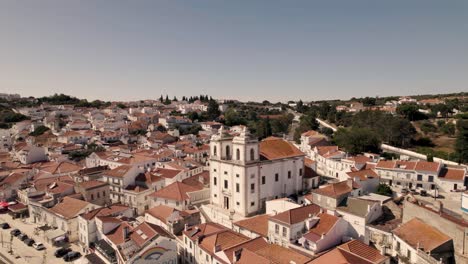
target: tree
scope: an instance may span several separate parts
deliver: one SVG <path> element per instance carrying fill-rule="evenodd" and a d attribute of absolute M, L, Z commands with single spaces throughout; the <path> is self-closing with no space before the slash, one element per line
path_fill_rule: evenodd
<path fill-rule="evenodd" d="M 272 130 L 270 122 L 270 120 L 267 116 L 267 118 L 261 119 L 257 122 L 256 131 L 257 136 L 260 140 L 261 139 L 268 137 L 272 135 Z"/>
<path fill-rule="evenodd" d="M 335 133 L 334 138 L 335 143 L 341 148 L 345 149 L 348 153 L 353 154 L 357 154 L 365 152 L 372 152 L 377 153 L 380 151 L 380 147 L 381 141 L 377 133 L 367 128 L 352 127 L 347 129 L 341 128 Z"/>
<path fill-rule="evenodd" d="M 218 103 L 214 100 L 210 100 L 208 104 L 207 112 L 207 116 L 209 119 L 210 120 L 215 120 L 218 118 L 221 113 L 219 109 L 219 107 Z"/>
<path fill-rule="evenodd" d="M 451 136 L 455 135 L 456 129 L 455 125 L 452 123 L 447 123 L 443 125 L 440 130 L 445 134 Z"/>
<path fill-rule="evenodd" d="M 422 131 L 426 134 L 430 133 L 431 132 L 435 132 L 437 131 L 437 127 L 432 123 L 428 121 L 426 121 L 422 123 L 420 127 L 421 131 Z"/>
<path fill-rule="evenodd" d="M 187 115 L 187 119 L 188 118 L 192 121 L 199 120 L 200 118 L 197 112 L 193 111 L 191 113 L 190 111 Z"/>
<path fill-rule="evenodd" d="M 41 125 L 42 126 L 38 126 L 34 131 L 29 134 L 32 136 L 38 136 L 44 134 L 46 131 L 51 130 L 49 128 Z"/>
<path fill-rule="evenodd" d="M 402 104 L 397 107 L 396 111 L 397 113 L 410 121 L 414 121 L 426 119 L 428 118 L 427 116 L 419 111 L 419 106 L 415 104 Z"/>
<path fill-rule="evenodd" d="M 455 144 L 455 152 L 457 156 L 457 161 L 460 163 L 467 163 L 468 161 L 468 120 L 466 119 L 460 119 L 462 120 L 458 120 L 457 125 L 458 132 Z"/>
<path fill-rule="evenodd" d="M 224 114 L 224 116 L 225 124 L 228 126 L 233 126 L 243 124 L 245 123 L 241 118 L 237 112 L 234 108 L 228 108 Z"/>
<path fill-rule="evenodd" d="M 166 96 L 166 100 L 165 98 L 164 104 L 167 105 L 171 104 L 171 100 L 169 98 L 167 94 Z"/>
<path fill-rule="evenodd" d="M 328 114 L 331 109 L 331 105 L 327 102 L 325 101 L 321 103 L 318 110 L 319 111 L 318 113 L 321 119 L 326 119 Z"/>
<path fill-rule="evenodd" d="M 376 105 L 376 98 L 370 97 L 366 97 L 362 99 L 362 102 L 364 106 L 372 106 Z"/>
<path fill-rule="evenodd" d="M 309 111 L 302 116 L 301 117 L 298 126 L 294 132 L 294 139 L 298 144 L 300 141 L 301 134 L 309 130 L 317 130 L 319 126 L 319 125 L 316 119 L 317 113 L 314 111 Z"/>
<path fill-rule="evenodd" d="M 178 100 L 176 96 L 174 96 L 173 101 L 177 102 Z"/>
<path fill-rule="evenodd" d="M 162 104 L 164 102 L 163 95 L 161 95 L 159 99 L 159 100 Z"/>
<path fill-rule="evenodd" d="M 299 100 L 296 105 L 296 111 L 302 113 L 304 110 L 304 105 L 302 100 Z"/>
<path fill-rule="evenodd" d="M 376 193 L 380 195 L 389 196 L 391 197 L 393 194 L 393 192 L 390 186 L 386 184 L 382 183 L 380 183 L 377 189 Z"/>
<path fill-rule="evenodd" d="M 449 108 L 449 106 L 445 104 L 435 104 L 437 105 L 433 105 L 429 108 L 431 108 L 431 112 L 432 112 L 436 115 L 440 114 L 441 117 L 445 118 L 449 117 L 447 116 L 452 113 L 452 109 L 454 108 Z"/>
<path fill-rule="evenodd" d="M 284 114 L 279 117 L 274 119 L 271 119 L 270 121 L 272 133 L 274 135 L 279 135 L 288 133 L 288 129 L 294 118 L 294 114 Z"/>

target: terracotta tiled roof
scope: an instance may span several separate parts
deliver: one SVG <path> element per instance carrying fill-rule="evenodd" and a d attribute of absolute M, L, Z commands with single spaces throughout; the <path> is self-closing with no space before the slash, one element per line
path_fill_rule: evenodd
<path fill-rule="evenodd" d="M 242 220 L 234 223 L 234 225 L 236 225 L 244 229 L 246 229 L 261 236 L 266 237 L 268 236 L 268 221 L 270 217 L 270 215 L 264 214 L 262 215 L 254 216 L 254 217 Z"/>
<path fill-rule="evenodd" d="M 175 182 L 151 194 L 150 196 L 159 198 L 171 200 L 180 201 L 188 200 L 189 198 L 188 194 L 186 193 L 197 191 L 202 189 L 202 187 L 196 186 L 191 186 L 181 182 Z"/>
<path fill-rule="evenodd" d="M 371 158 L 368 157 L 363 155 L 358 155 L 356 156 L 355 156 L 347 158 L 347 160 L 354 161 L 356 163 L 363 164 L 361 163 L 366 163 L 372 161 Z"/>
<path fill-rule="evenodd" d="M 315 161 L 311 159 L 306 157 L 305 159 L 304 157 L 304 165 L 310 167 L 314 165 L 315 163 L 316 165 L 316 161 Z"/>
<path fill-rule="evenodd" d="M 313 130 L 308 130 L 310 131 L 307 131 L 301 134 L 301 136 L 309 137 L 318 136 L 319 136 L 323 137 L 323 135 L 318 132 Z"/>
<path fill-rule="evenodd" d="M 186 179 L 182 180 L 182 183 L 184 183 L 188 185 L 197 187 L 202 188 L 206 185 L 209 184 L 210 179 L 210 175 L 209 171 L 203 171 L 203 172 L 192 176 Z"/>
<path fill-rule="evenodd" d="M 58 215 L 60 215 L 67 219 L 69 219 L 78 216 L 79 213 L 84 209 L 91 204 L 85 201 L 80 200 L 68 197 L 64 197 L 62 201 L 51 208 L 49 210 L 54 213 Z"/>
<path fill-rule="evenodd" d="M 318 241 L 318 239 L 320 239 L 322 235 L 325 235 L 329 233 L 329 232 L 333 227 L 339 219 L 338 217 L 331 215 L 327 213 L 323 213 L 318 215 L 319 219 L 318 223 L 310 229 L 308 233 L 304 235 L 304 239 L 305 238 L 312 241 Z"/>
<path fill-rule="evenodd" d="M 146 211 L 146 213 L 158 219 L 164 223 L 167 223 L 167 219 L 172 216 L 174 212 L 180 212 L 180 211 L 172 207 L 167 206 L 163 205 L 159 205 L 154 207 L 153 207 Z"/>
<path fill-rule="evenodd" d="M 125 176 L 129 170 L 130 171 L 132 168 L 132 166 L 130 165 L 122 165 L 118 167 L 111 170 L 105 172 L 105 174 L 106 176 L 117 177 L 121 178 Z"/>
<path fill-rule="evenodd" d="M 218 224 L 209 222 L 211 223 L 206 223 L 195 226 L 190 227 L 186 230 L 182 232 L 187 236 L 187 237 L 193 241 L 197 240 L 200 237 L 205 237 L 215 233 L 220 232 L 227 229 L 227 228 Z"/>
<path fill-rule="evenodd" d="M 382 256 L 379 251 L 369 246 L 358 240 L 352 240 L 322 255 L 310 262 L 312 264 L 327 264 L 331 263 L 352 264 L 377 264 L 384 263 L 387 257 Z"/>
<path fill-rule="evenodd" d="M 156 175 L 164 178 L 168 178 L 171 179 L 178 175 L 181 171 L 182 170 L 167 169 L 163 168 L 159 168 L 151 172 Z"/>
<path fill-rule="evenodd" d="M 316 146 L 318 154 L 322 156 L 329 153 L 333 153 L 338 151 L 338 146 Z"/>
<path fill-rule="evenodd" d="M 113 230 L 106 234 L 107 238 L 115 245 L 117 245 L 117 246 L 122 244 L 129 239 L 129 237 L 125 237 L 125 230 L 127 227 L 127 231 L 130 233 L 133 229 L 133 227 L 129 224 L 126 222 L 122 222 L 120 225 Z"/>
<path fill-rule="evenodd" d="M 424 161 L 418 161 L 416 165 L 415 170 L 420 171 L 427 171 L 437 173 L 439 170 L 441 166 L 441 163 Z"/>
<path fill-rule="evenodd" d="M 203 249 L 207 252 L 211 254 L 215 254 L 215 248 L 219 250 L 223 250 L 238 244 L 249 240 L 247 237 L 239 233 L 227 229 L 213 234 L 208 236 L 205 236 L 199 245 Z"/>
<path fill-rule="evenodd" d="M 427 224 L 418 218 L 414 218 L 409 221 L 403 224 L 399 227 L 394 230 L 393 229 L 393 233 L 414 248 L 418 247 L 426 252 L 430 252 L 448 241 L 452 239 L 444 233 L 434 227 Z"/>
<path fill-rule="evenodd" d="M 132 240 L 140 247 L 144 246 L 147 242 L 151 240 L 155 237 L 159 235 L 164 236 L 169 238 L 173 238 L 173 236 L 171 235 L 159 226 L 145 222 L 144 222 L 132 230 L 132 232 L 130 235 L 130 239 Z"/>
<path fill-rule="evenodd" d="M 369 178 L 377 178 L 379 177 L 377 173 L 374 170 L 370 169 L 359 170 L 361 171 L 348 172 L 347 175 L 351 178 L 353 178 L 358 177 L 361 181 L 365 181 Z"/>
<path fill-rule="evenodd" d="M 95 180 L 91 180 L 89 181 L 85 181 L 79 184 L 85 189 L 91 189 L 108 185 L 108 183 L 100 181 Z"/>
<path fill-rule="evenodd" d="M 308 262 L 312 259 L 310 258 L 290 249 L 274 244 L 270 244 L 254 252 L 255 253 L 266 258 L 270 259 L 273 263 L 282 264 L 291 264 L 289 263 L 303 264 Z"/>
<path fill-rule="evenodd" d="M 129 209 L 129 207 L 124 205 L 118 204 L 114 204 L 107 207 L 103 207 L 92 210 L 87 213 L 81 214 L 81 218 L 82 217 L 87 220 L 90 220 L 97 216 L 109 216 L 116 215 L 125 211 Z"/>
<path fill-rule="evenodd" d="M 311 215 L 319 214 L 321 210 L 321 207 L 315 204 L 309 204 L 311 205 L 307 205 L 300 207 L 288 210 L 271 217 L 270 219 L 273 221 L 278 222 L 289 225 L 295 224 L 303 221 L 309 217 Z"/>
<path fill-rule="evenodd" d="M 353 240 L 351 241 L 346 243 L 339 246 L 338 248 L 351 253 L 360 257 L 361 258 L 368 260 L 372 262 L 379 262 L 383 261 L 386 257 L 382 256 L 379 251 L 369 246 L 358 240 Z"/>
<path fill-rule="evenodd" d="M 270 160 L 286 158 L 304 156 L 304 153 L 302 152 L 292 144 L 280 138 L 272 137 L 268 137 L 260 142 L 260 155 L 265 159 Z"/>
<path fill-rule="evenodd" d="M 312 192 L 318 194 L 334 198 L 336 198 L 347 193 L 349 193 L 352 191 L 352 187 L 349 186 L 347 181 L 341 181 L 343 182 L 334 183 L 326 185 L 324 187 L 312 190 Z"/>
<path fill-rule="evenodd" d="M 463 181 L 465 177 L 465 170 L 463 169 L 446 168 L 442 168 L 444 169 L 441 169 L 439 177 L 446 180 Z"/>

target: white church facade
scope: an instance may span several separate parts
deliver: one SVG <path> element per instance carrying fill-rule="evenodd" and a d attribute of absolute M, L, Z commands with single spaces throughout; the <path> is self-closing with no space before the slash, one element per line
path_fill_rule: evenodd
<path fill-rule="evenodd" d="M 239 136 L 233 136 L 220 129 L 219 133 L 213 136 L 210 143 L 210 169 L 211 191 L 211 204 L 245 217 L 264 211 L 266 201 L 300 193 L 303 189 L 304 161 L 304 153 L 290 143 L 280 138 L 270 137 L 260 141 L 251 136 L 247 128 L 244 126 Z"/>

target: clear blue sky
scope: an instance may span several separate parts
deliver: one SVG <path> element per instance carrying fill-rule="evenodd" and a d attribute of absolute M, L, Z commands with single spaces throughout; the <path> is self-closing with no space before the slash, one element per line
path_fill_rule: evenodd
<path fill-rule="evenodd" d="M 464 0 L 366 0 L 325 0 L 321 1 L 307 0 L 264 1 L 246 0 L 179 1 L 175 0 L 124 1 L 116 0 L 54 0 L 5 0 L 0 2 L 0 92 L 16 92 L 26 96 L 37 96 L 64 93 L 88 99 L 125 100 L 156 98 L 163 94 L 174 96 L 208 94 L 218 98 L 237 98 L 243 100 L 263 100 L 282 101 L 290 99 L 310 100 L 374 96 L 456 92 L 468 91 L 468 1 Z"/>

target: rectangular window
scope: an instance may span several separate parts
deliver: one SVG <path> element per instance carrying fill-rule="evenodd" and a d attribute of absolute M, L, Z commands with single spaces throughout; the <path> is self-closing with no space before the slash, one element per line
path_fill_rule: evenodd
<path fill-rule="evenodd" d="M 251 186 L 251 193 L 254 193 L 255 191 L 255 184 L 252 183 Z"/>
<path fill-rule="evenodd" d="M 240 187 L 239 183 L 236 183 L 236 192 L 239 193 L 240 191 Z"/>
<path fill-rule="evenodd" d="M 228 181 L 226 180 L 224 180 L 224 188 L 227 189 L 228 187 Z"/>
<path fill-rule="evenodd" d="M 287 228 L 285 227 L 283 227 L 282 234 L 283 237 L 286 237 L 287 235 Z"/>
<path fill-rule="evenodd" d="M 264 185 L 266 183 L 266 179 L 265 176 L 262 176 L 262 180 L 260 181 L 262 181 L 262 185 Z"/>
<path fill-rule="evenodd" d="M 303 169 L 300 169 L 299 171 L 299 175 L 302 176 L 303 174 Z"/>
<path fill-rule="evenodd" d="M 279 180 L 279 175 L 277 172 L 275 175 L 275 182 L 278 182 Z"/>
<path fill-rule="evenodd" d="M 251 203 L 252 208 L 255 204 L 255 202 L 251 202 Z"/>
<path fill-rule="evenodd" d="M 279 234 L 279 226 L 277 223 L 275 226 L 275 233 L 278 234 Z"/>
<path fill-rule="evenodd" d="M 217 184 L 217 178 L 215 177 L 214 176 L 213 181 L 214 186 L 218 185 Z"/>
<path fill-rule="evenodd" d="M 288 171 L 288 179 L 292 178 L 291 177 L 291 171 Z"/>
<path fill-rule="evenodd" d="M 417 181 L 422 181 L 422 175 L 417 175 Z"/>
<path fill-rule="evenodd" d="M 433 182 L 434 180 L 434 176 L 429 176 L 428 179 L 429 182 Z"/>
<path fill-rule="evenodd" d="M 236 174 L 236 178 L 239 178 L 239 174 Z"/>
<path fill-rule="evenodd" d="M 227 175 L 227 171 L 224 171 L 224 175 Z"/>

